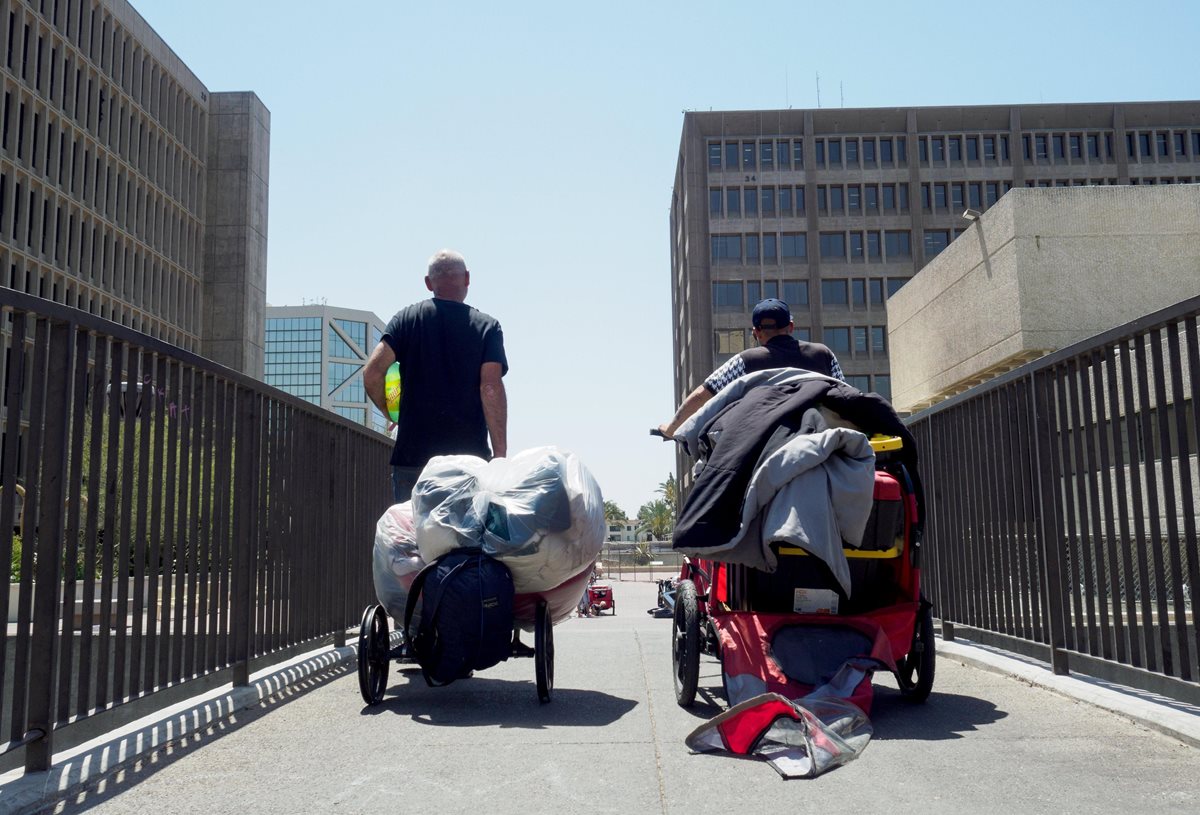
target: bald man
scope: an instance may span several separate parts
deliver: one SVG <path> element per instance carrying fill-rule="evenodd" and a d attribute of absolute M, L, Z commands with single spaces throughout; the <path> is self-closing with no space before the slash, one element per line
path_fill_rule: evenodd
<path fill-rule="evenodd" d="M 400 310 L 389 322 L 380 343 L 374 349 L 364 371 L 364 385 L 371 401 L 387 416 L 384 380 L 388 367 L 398 359 L 403 390 L 392 458 L 394 500 L 398 503 L 409 500 L 414 484 L 427 461 L 435 455 L 468 454 L 487 459 L 507 456 L 507 398 L 502 378 L 508 369 L 501 327 L 497 320 L 465 303 L 471 276 L 461 253 L 443 249 L 430 258 L 424 284 L 433 296 Z"/>

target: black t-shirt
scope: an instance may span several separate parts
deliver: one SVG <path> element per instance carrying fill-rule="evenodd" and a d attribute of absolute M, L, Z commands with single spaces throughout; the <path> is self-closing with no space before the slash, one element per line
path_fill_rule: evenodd
<path fill-rule="evenodd" d="M 490 458 L 487 429 L 480 392 L 480 367 L 485 362 L 498 362 L 504 374 L 508 369 L 500 323 L 492 317 L 466 304 L 444 299 L 431 298 L 414 304 L 400 311 L 389 321 L 382 339 L 393 350 L 400 367 L 402 390 L 396 442 L 391 459 L 393 465 L 422 466 L 434 455 L 467 454 Z"/>

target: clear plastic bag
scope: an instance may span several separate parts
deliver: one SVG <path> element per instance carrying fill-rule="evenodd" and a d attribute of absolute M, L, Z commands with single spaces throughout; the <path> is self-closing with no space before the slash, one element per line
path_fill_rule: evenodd
<path fill-rule="evenodd" d="M 411 501 L 390 506 L 377 522 L 372 564 L 373 580 L 378 601 L 394 619 L 403 621 L 410 588 L 417 574 L 425 564 L 417 549 L 412 506 Z"/>
<path fill-rule="evenodd" d="M 488 462 L 473 456 L 434 457 L 425 467 L 413 490 L 413 509 L 418 550 L 426 563 L 455 548 L 475 546 L 509 566 L 517 593 L 549 591 L 577 575 L 597 558 L 605 537 L 602 494 L 593 477 L 575 455 L 555 447 L 540 447 Z"/>

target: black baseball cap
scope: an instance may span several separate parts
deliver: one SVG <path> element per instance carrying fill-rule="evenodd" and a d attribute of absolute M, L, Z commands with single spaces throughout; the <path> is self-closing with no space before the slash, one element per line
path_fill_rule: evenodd
<path fill-rule="evenodd" d="M 754 308 L 752 314 L 752 323 L 755 328 L 761 328 L 763 321 L 773 321 L 771 328 L 784 328 L 792 322 L 789 307 L 781 299 L 769 298 L 758 303 Z"/>

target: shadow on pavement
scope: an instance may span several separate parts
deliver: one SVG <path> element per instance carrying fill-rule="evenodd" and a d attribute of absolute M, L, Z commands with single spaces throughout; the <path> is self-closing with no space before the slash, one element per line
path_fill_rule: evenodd
<path fill-rule="evenodd" d="M 555 688 L 550 704 L 540 704 L 532 676 L 528 681 L 489 678 L 482 675 L 458 681 L 447 687 L 429 688 L 422 680 L 419 671 L 405 671 L 400 682 L 394 682 L 379 705 L 363 708 L 362 715 L 398 715 L 410 717 L 415 723 L 444 727 L 472 727 L 483 726 L 507 728 L 542 729 L 553 727 L 601 727 L 617 721 L 635 708 L 638 702 L 592 689 Z"/>
<path fill-rule="evenodd" d="M 968 696 L 934 691 L 924 703 L 914 704 L 902 698 L 897 690 L 877 686 L 870 716 L 874 729 L 874 738 L 880 740 L 909 740 L 932 741 L 963 738 L 967 734 L 1007 717 L 1008 713 L 999 709 L 990 701 Z"/>

